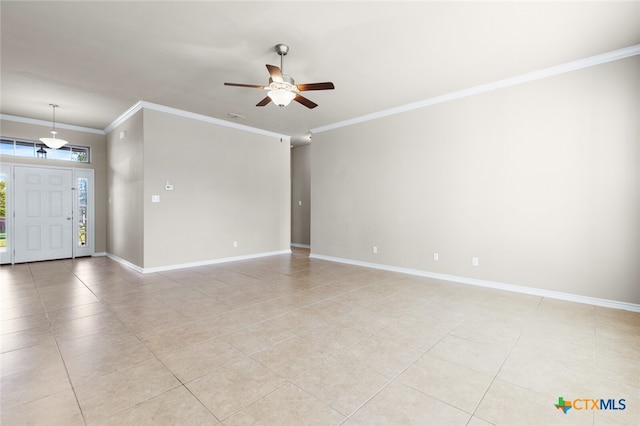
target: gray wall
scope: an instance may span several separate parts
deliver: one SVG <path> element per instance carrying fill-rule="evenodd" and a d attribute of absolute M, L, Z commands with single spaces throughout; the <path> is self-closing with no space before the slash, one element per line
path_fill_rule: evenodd
<path fill-rule="evenodd" d="M 291 241 L 293 244 L 310 245 L 310 209 L 311 201 L 310 197 L 311 185 L 310 179 L 311 167 L 311 145 L 300 145 L 291 149 L 291 187 L 292 191 L 291 216 Z"/>
<path fill-rule="evenodd" d="M 38 159 L 9 156 L 0 156 L 0 161 L 4 163 L 26 164 L 40 166 L 56 166 L 94 169 L 95 219 L 95 252 L 100 253 L 107 252 L 107 174 L 106 135 L 96 134 L 58 128 L 58 137 L 67 140 L 70 144 L 90 147 L 91 153 L 91 163 L 87 164 L 81 163 L 71 163 L 67 161 L 58 161 L 49 159 L 44 162 Z M 50 126 L 45 126 L 4 120 L 0 120 L 0 134 L 5 137 L 32 140 L 37 140 L 41 137 L 49 136 Z"/>
<path fill-rule="evenodd" d="M 108 198 L 109 217 L 108 228 L 108 252 L 134 265 L 143 267 L 144 251 L 144 214 L 143 207 L 144 185 L 144 148 L 143 115 L 142 111 L 138 111 L 135 115 L 111 131 L 108 135 L 108 163 L 109 167 L 108 182 L 109 193 Z"/>
<path fill-rule="evenodd" d="M 276 138 L 143 108 L 109 134 L 109 252 L 141 268 L 159 268 L 288 250 L 290 239 L 290 206 L 289 145 Z M 152 195 L 160 195 L 160 203 L 152 203 Z M 164 190 L 167 182 L 174 186 L 172 191 Z M 127 137 L 119 138 L 124 130 Z"/>
<path fill-rule="evenodd" d="M 144 207 L 144 267 L 149 268 L 288 250 L 290 242 L 290 148 L 288 143 L 275 138 L 147 109 L 144 109 Z M 153 194 L 160 195 L 161 203 L 150 203 Z M 166 191 L 164 187 L 168 180 L 174 187 L 174 191 Z M 237 241 L 237 247 L 233 247 L 233 241 Z"/>
<path fill-rule="evenodd" d="M 640 304 L 640 105 L 640 58 L 635 57 L 334 130 L 314 134 L 312 154 L 312 190 L 311 233 L 312 253 L 323 255 Z M 472 266 L 471 257 L 479 257 L 479 266 Z M 373 245 L 378 246 L 379 254 L 372 254 Z M 440 261 L 432 260 L 437 251 Z"/>

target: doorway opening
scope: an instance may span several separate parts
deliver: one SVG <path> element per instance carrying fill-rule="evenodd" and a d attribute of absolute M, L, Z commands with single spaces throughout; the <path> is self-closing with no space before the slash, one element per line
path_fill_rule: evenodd
<path fill-rule="evenodd" d="M 94 255 L 94 237 L 95 233 L 93 192 L 94 188 L 94 171 L 90 169 L 82 169 L 51 167 L 39 167 L 23 165 L 2 165 L 0 172 L 0 263 L 19 263 Z"/>

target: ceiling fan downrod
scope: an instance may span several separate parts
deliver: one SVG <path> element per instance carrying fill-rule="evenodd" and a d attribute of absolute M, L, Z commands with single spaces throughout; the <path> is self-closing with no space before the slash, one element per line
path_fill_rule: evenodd
<path fill-rule="evenodd" d="M 282 74 L 284 74 L 284 56 L 287 55 L 287 54 L 289 50 L 289 46 L 285 44 L 282 43 L 278 43 L 280 44 L 275 45 L 275 50 L 280 57 L 281 59 L 281 64 L 280 69 Z"/>

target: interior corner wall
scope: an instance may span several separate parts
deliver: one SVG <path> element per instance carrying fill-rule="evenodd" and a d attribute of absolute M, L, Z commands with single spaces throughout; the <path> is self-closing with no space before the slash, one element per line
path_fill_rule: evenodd
<path fill-rule="evenodd" d="M 637 304 L 640 304 L 640 92 L 640 57 L 634 57 L 321 133 L 314 134 L 312 157 L 312 178 L 311 251 L 315 254 Z M 472 257 L 477 257 L 480 265 L 472 267 Z"/>
<path fill-rule="evenodd" d="M 144 150 L 143 117 L 142 111 L 138 111 L 134 115 L 111 131 L 107 136 L 108 159 L 108 237 L 107 252 L 135 266 L 143 267 L 144 244 L 143 221 L 144 172 L 143 167 Z"/>
<path fill-rule="evenodd" d="M 295 147 L 291 151 L 291 184 L 292 192 L 291 215 L 291 241 L 293 244 L 310 245 L 310 200 L 311 146 L 307 144 Z"/>
<path fill-rule="evenodd" d="M 73 145 L 90 147 L 90 163 L 70 163 L 66 161 L 48 160 L 44 163 L 39 159 L 23 157 L 8 156 L 0 158 L 2 162 L 35 166 L 56 166 L 83 169 L 94 169 L 95 242 L 94 249 L 97 254 L 107 252 L 107 139 L 105 135 L 58 128 L 59 136 Z M 37 141 L 40 137 L 47 136 L 51 128 L 47 126 L 4 120 L 0 120 L 0 125 L 2 136 L 13 138 Z"/>
<path fill-rule="evenodd" d="M 144 201 L 144 268 L 154 268 L 197 263 L 283 251 L 290 249 L 290 206 L 291 200 L 290 163 L 290 145 L 277 138 L 144 108 Z M 158 195 L 161 202 L 151 203 L 152 195 Z M 165 190 L 165 184 L 173 185 L 173 190 Z"/>

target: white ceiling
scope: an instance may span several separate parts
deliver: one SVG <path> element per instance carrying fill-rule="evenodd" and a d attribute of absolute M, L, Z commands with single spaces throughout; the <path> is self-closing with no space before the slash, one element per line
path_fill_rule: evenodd
<path fill-rule="evenodd" d="M 61 105 L 55 114 L 58 122 L 102 130 L 139 100 L 231 121 L 228 112 L 245 116 L 241 124 L 295 136 L 305 134 L 308 130 L 372 113 L 640 43 L 640 1 L 617 2 L 431 2 L 371 1 L 337 2 L 206 1 L 190 2 L 115 2 L 73 1 L 17 2 L 1 0 L 1 114 L 45 120 L 51 120 L 51 102 Z M 278 43 L 287 43 L 291 50 L 285 58 L 285 71 L 299 83 L 333 81 L 336 90 L 305 92 L 306 96 L 320 105 L 312 111 L 295 102 L 283 109 L 272 104 L 261 108 L 253 106 L 266 95 L 258 90 L 223 86 L 223 82 L 268 84 L 267 64 L 279 65 L 280 58 L 272 48 Z"/>

